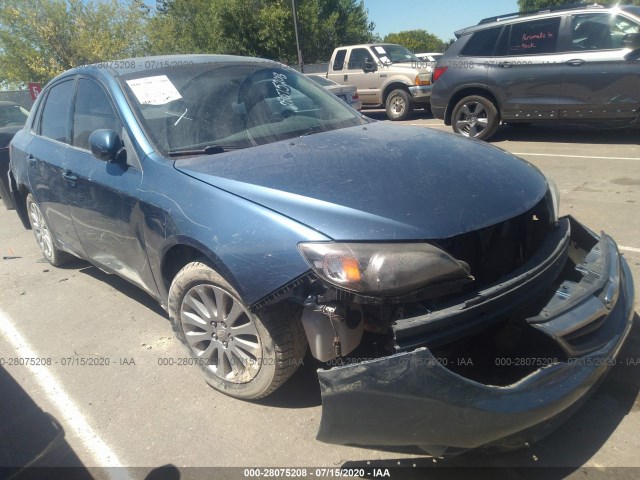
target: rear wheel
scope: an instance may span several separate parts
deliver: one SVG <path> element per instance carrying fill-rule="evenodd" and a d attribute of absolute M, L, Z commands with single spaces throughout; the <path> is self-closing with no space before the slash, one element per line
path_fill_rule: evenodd
<path fill-rule="evenodd" d="M 386 100 L 386 112 L 389 119 L 395 121 L 400 121 L 408 119 L 411 115 L 414 107 L 413 102 L 409 93 L 401 89 L 396 89 L 390 93 Z"/>
<path fill-rule="evenodd" d="M 257 399 L 268 395 L 274 391 L 291 376 L 302 362 L 307 346 L 305 334 L 300 319 L 300 309 L 284 302 L 260 313 L 252 313 L 240 299 L 233 287 L 204 262 L 189 263 L 178 273 L 172 283 L 169 294 L 169 314 L 177 337 L 185 347 L 209 384 L 215 389 L 233 397 L 247 399 Z"/>
<path fill-rule="evenodd" d="M 468 96 L 459 101 L 454 108 L 452 116 L 452 127 L 455 132 L 467 137 L 485 140 L 491 137 L 497 129 L 500 123 L 500 117 L 496 107 L 490 100 L 482 96 Z"/>
<path fill-rule="evenodd" d="M 60 266 L 69 261 L 73 256 L 59 249 L 56 245 L 55 240 L 47 222 L 39 206 L 35 201 L 33 195 L 29 193 L 26 199 L 26 206 L 31 226 L 38 245 L 44 257 L 54 266 Z"/>

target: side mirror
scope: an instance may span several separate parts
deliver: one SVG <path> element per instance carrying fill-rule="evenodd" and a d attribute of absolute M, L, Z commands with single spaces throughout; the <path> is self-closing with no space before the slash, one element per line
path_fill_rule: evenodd
<path fill-rule="evenodd" d="M 640 49 L 640 33 L 631 33 L 623 36 L 622 42 L 622 48 Z"/>
<path fill-rule="evenodd" d="M 103 129 L 98 129 L 91 133 L 89 137 L 89 143 L 92 154 L 98 159 L 106 162 L 122 164 L 126 162 L 126 150 L 124 149 L 122 141 L 119 136 L 118 133 L 113 130 Z"/>
<path fill-rule="evenodd" d="M 374 62 L 370 60 L 366 60 L 363 67 L 363 72 L 366 73 L 371 73 L 376 71 L 377 69 L 375 62 Z"/>

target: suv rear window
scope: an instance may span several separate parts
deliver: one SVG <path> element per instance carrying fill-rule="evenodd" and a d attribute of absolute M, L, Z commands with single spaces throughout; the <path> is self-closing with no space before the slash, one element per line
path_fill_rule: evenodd
<path fill-rule="evenodd" d="M 508 50 L 508 55 L 530 55 L 555 53 L 557 44 L 560 21 L 560 16 L 554 18 L 542 19 L 526 22 L 516 23 L 511 26 L 511 32 L 509 37 Z"/>
<path fill-rule="evenodd" d="M 493 55 L 495 46 L 496 46 L 501 31 L 503 27 L 499 25 L 499 27 L 490 28 L 473 33 L 469 40 L 462 50 L 461 55 L 465 56 L 488 57 Z"/>

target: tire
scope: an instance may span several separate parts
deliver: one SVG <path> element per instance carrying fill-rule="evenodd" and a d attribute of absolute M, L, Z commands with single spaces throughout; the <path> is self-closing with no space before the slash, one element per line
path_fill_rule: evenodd
<path fill-rule="evenodd" d="M 227 395 L 243 399 L 258 399 L 269 395 L 283 384 L 297 369 L 305 355 L 307 343 L 301 320 L 301 308 L 285 302 L 257 314 L 251 313 L 231 285 L 227 282 L 203 260 L 190 263 L 180 270 L 171 284 L 168 301 L 169 313 L 175 335 L 187 350 L 211 387 Z"/>
<path fill-rule="evenodd" d="M 53 266 L 58 267 L 66 263 L 73 257 L 69 254 L 61 250 L 56 246 L 56 242 L 50 229 L 47 221 L 31 193 L 26 196 L 26 207 L 31 227 L 41 252 L 47 261 Z"/>
<path fill-rule="evenodd" d="M 393 121 L 398 121 L 407 120 L 412 115 L 414 107 L 413 100 L 407 91 L 400 89 L 395 89 L 388 96 L 385 103 L 386 107 L 386 112 L 389 119 Z"/>
<path fill-rule="evenodd" d="M 494 103 L 485 97 L 479 96 L 468 96 L 459 101 L 454 108 L 452 116 L 452 125 L 454 132 L 458 133 L 464 136 L 481 140 L 486 140 L 494 134 L 500 123 L 500 116 Z"/>

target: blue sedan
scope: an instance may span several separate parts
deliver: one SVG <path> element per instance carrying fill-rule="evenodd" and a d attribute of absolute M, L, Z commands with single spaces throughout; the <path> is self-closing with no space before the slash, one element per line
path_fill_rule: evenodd
<path fill-rule="evenodd" d="M 243 400 L 261 398 L 279 388 L 301 364 L 308 348 L 317 365 L 324 408 L 318 438 L 324 442 L 375 447 L 416 446 L 437 455 L 483 446 L 520 445 L 539 438 L 577 406 L 606 373 L 631 328 L 634 289 L 629 269 L 610 236 L 594 234 L 572 217 L 558 217 L 558 193 L 552 182 L 532 165 L 487 144 L 418 127 L 401 126 L 369 120 L 302 75 L 273 61 L 242 57 L 198 55 L 138 58 L 80 67 L 62 74 L 46 85 L 23 128 L 12 140 L 10 185 L 16 209 L 26 228 L 31 228 L 44 257 L 56 267 L 75 255 L 126 279 L 158 300 L 167 311 L 176 335 L 212 388 Z"/>

